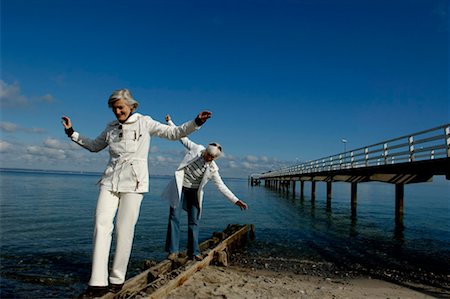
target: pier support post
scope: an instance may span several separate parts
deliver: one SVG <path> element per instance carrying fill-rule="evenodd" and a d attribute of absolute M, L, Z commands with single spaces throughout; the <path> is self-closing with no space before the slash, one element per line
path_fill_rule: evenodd
<path fill-rule="evenodd" d="M 296 185 L 295 187 L 296 183 L 294 179 L 292 182 L 292 196 L 295 200 L 295 189 Z"/>
<path fill-rule="evenodd" d="M 329 209 L 331 206 L 332 188 L 332 182 L 330 181 L 331 182 L 327 182 L 327 208 Z"/>
<path fill-rule="evenodd" d="M 316 192 L 316 183 L 313 179 L 311 183 L 312 184 L 311 187 L 311 201 L 314 201 L 315 200 Z"/>
<path fill-rule="evenodd" d="M 300 181 L 300 200 L 303 201 L 304 199 L 304 181 Z"/>
<path fill-rule="evenodd" d="M 331 201 L 332 193 L 332 182 L 327 182 L 327 202 Z"/>
<path fill-rule="evenodd" d="M 403 222 L 404 202 L 404 184 L 396 184 L 395 187 L 395 222 L 396 226 L 403 227 Z"/>
<path fill-rule="evenodd" d="M 355 217 L 357 213 L 357 183 L 353 182 L 351 184 L 351 211 L 352 217 Z"/>

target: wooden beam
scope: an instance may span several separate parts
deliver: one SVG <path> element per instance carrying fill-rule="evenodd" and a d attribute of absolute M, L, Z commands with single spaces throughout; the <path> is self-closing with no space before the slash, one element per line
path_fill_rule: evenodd
<path fill-rule="evenodd" d="M 105 299 L 122 298 L 120 299 L 134 298 L 141 293 L 146 293 L 146 298 L 163 298 L 163 296 L 186 281 L 189 276 L 199 270 L 207 266 L 214 259 L 222 260 L 222 265 L 228 262 L 223 260 L 227 257 L 227 253 L 243 245 L 249 235 L 250 239 L 254 239 L 254 226 L 250 225 L 236 226 L 230 225 L 222 232 L 214 233 L 212 237 L 199 245 L 200 249 L 206 255 L 202 261 L 189 261 L 186 256 L 179 258 L 175 261 L 165 260 L 135 276 L 126 281 L 122 290 L 118 293 L 109 293 L 100 298 Z M 153 288 L 153 293 L 148 292 Z M 175 279 L 171 279 L 174 275 Z M 238 229 L 233 232 L 237 227 Z"/>
<path fill-rule="evenodd" d="M 304 181 L 302 181 L 304 180 L 300 181 L 300 200 L 303 201 L 304 199 Z"/>
<path fill-rule="evenodd" d="M 327 194 L 327 202 L 330 201 L 331 201 L 332 193 L 332 182 L 328 182 L 326 183 L 327 187 L 327 192 L 326 190 Z"/>
<path fill-rule="evenodd" d="M 396 184 L 395 187 L 395 222 L 396 226 L 403 227 L 403 223 L 404 205 L 404 185 L 402 184 Z"/>
<path fill-rule="evenodd" d="M 355 182 L 353 183 L 351 183 L 351 211 L 352 217 L 355 217 L 357 213 L 357 183 Z"/>
<path fill-rule="evenodd" d="M 198 261 L 193 263 L 194 264 L 187 265 L 186 269 L 174 278 L 169 281 L 162 286 L 158 288 L 151 293 L 148 298 L 156 299 L 165 298 L 168 294 L 170 292 L 177 287 L 182 285 L 186 281 L 196 272 L 200 270 L 209 265 L 212 260 L 214 259 L 215 255 L 226 250 L 236 242 L 240 240 L 244 235 L 246 236 L 250 226 L 246 225 L 237 232 L 223 241 L 216 247 L 208 252 L 202 261 Z M 147 287 L 152 289 L 152 285 L 157 285 L 156 281 Z"/>
<path fill-rule="evenodd" d="M 296 182 L 294 179 L 292 182 L 292 196 L 295 200 L 295 196 L 296 190 L 295 190 L 296 188 Z"/>

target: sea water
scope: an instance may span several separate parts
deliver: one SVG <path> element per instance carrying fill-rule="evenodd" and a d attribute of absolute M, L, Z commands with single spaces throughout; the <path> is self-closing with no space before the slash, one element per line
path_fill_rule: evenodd
<path fill-rule="evenodd" d="M 405 186 L 404 217 L 404 228 L 400 230 L 395 228 L 395 190 L 393 185 L 380 183 L 362 183 L 358 185 L 358 203 L 356 215 L 352 215 L 350 204 L 350 185 L 346 183 L 334 183 L 331 205 L 326 204 L 326 184 L 317 183 L 316 200 L 311 202 L 309 185 L 305 182 L 304 199 L 299 198 L 299 185 L 296 195 L 278 192 L 261 186 L 250 187 L 246 179 L 223 179 L 229 188 L 250 206 L 247 211 L 242 211 L 219 193 L 211 182 L 206 188 L 203 215 L 200 226 L 200 240 L 208 239 L 213 232 L 224 230 L 228 224 L 254 224 L 256 232 L 255 244 L 271 254 L 295 256 L 300 259 L 323 259 L 340 264 L 357 264 L 365 267 L 394 268 L 450 275 L 450 183 L 442 177 L 435 177 L 433 182 Z M 40 172 L 3 169 L 0 173 L 0 184 L 1 298 L 73 298 L 85 289 L 90 274 L 93 219 L 98 191 L 99 174 L 80 174 Z M 161 197 L 161 193 L 171 178 L 165 177 L 150 177 L 150 192 L 145 195 L 136 229 L 132 253 L 127 278 L 139 273 L 145 260 L 159 261 L 165 258 L 164 245 L 167 226 L 168 204 Z M 181 245 L 186 243 L 186 219 L 183 217 Z"/>

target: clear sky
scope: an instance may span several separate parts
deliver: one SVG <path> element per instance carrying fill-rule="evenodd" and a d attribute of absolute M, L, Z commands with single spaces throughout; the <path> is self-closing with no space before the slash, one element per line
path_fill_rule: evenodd
<path fill-rule="evenodd" d="M 157 0 L 1 0 L 1 75 L 0 166 L 65 170 L 103 171 L 108 159 L 107 151 L 95 154 L 78 147 L 65 136 L 60 121 L 62 114 L 71 117 L 77 131 L 94 139 L 114 117 L 107 105 L 108 96 L 116 89 L 129 88 L 140 103 L 139 112 L 163 122 L 168 112 L 177 124 L 192 119 L 205 108 L 214 114 L 202 129 L 189 136 L 193 141 L 204 144 L 214 141 L 222 143 L 226 156 L 217 161 L 223 176 L 239 177 L 343 152 L 342 138 L 346 138 L 348 150 L 438 126 L 450 122 L 449 95 L 449 0 L 282 0 L 278 1 L 234 0 L 223 1 Z M 182 159 L 183 149 L 180 143 L 154 138 L 149 161 L 151 174 L 171 174 Z"/>

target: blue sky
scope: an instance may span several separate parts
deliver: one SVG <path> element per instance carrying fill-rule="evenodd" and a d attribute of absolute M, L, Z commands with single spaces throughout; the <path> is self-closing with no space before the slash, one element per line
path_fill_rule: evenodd
<path fill-rule="evenodd" d="M 222 144 L 226 155 L 218 161 L 223 176 L 239 177 L 343 152 L 342 137 L 348 140 L 347 149 L 356 148 L 434 127 L 450 122 L 449 95 L 449 21 L 447 0 L 340 0 L 222 1 L 22 0 L 1 0 L 1 75 L 0 166 L 68 170 L 103 171 L 108 159 L 107 151 L 94 154 L 80 148 L 67 139 L 60 123 L 61 114 L 71 116 L 76 131 L 94 138 L 114 116 L 107 106 L 107 99 L 114 89 L 129 88 L 140 103 L 139 112 L 162 122 L 169 112 L 177 124 L 192 119 L 200 111 L 206 109 L 213 112 L 213 116 L 201 130 L 190 136 L 193 141 L 205 144 L 214 140 Z M 149 162 L 151 174 L 171 174 L 182 157 L 183 151 L 180 143 L 154 138 Z"/>

